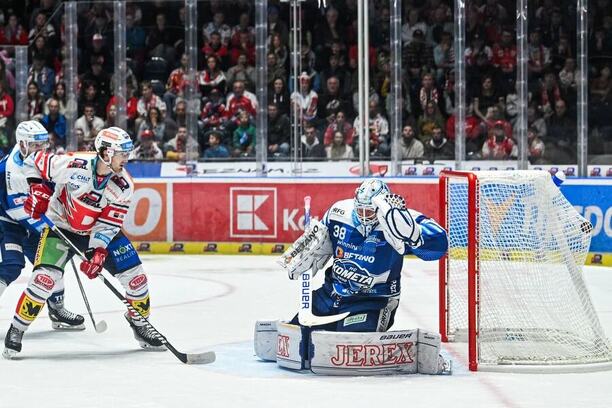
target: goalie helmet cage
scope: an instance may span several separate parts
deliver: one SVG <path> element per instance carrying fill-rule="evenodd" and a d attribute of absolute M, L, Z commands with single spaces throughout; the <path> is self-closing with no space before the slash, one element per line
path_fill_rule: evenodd
<path fill-rule="evenodd" d="M 439 322 L 442 341 L 468 341 L 469 370 L 521 372 L 570 372 L 612 369 L 612 348 L 601 326 L 582 277 L 582 270 L 590 244 L 591 226 L 569 203 L 545 171 L 488 171 L 479 172 L 443 171 L 440 176 L 440 224 L 449 232 L 449 253 L 439 261 Z"/>

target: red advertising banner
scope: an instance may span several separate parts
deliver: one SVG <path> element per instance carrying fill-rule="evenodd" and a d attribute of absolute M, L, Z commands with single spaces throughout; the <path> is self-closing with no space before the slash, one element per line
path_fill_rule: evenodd
<path fill-rule="evenodd" d="M 126 231 L 133 240 L 142 241 L 266 242 L 293 242 L 303 231 L 303 197 L 309 194 L 312 198 L 312 215 L 319 219 L 335 201 L 352 198 L 359 183 L 351 181 L 332 182 L 311 180 L 307 182 L 267 181 L 248 182 L 240 181 L 211 182 L 167 180 L 155 183 L 137 181 L 134 206 L 126 223 Z M 409 206 L 429 216 L 437 217 L 438 208 L 437 197 L 437 179 L 410 182 L 388 183 L 393 191 L 405 197 Z M 171 184 L 171 193 L 166 191 L 167 183 Z"/>

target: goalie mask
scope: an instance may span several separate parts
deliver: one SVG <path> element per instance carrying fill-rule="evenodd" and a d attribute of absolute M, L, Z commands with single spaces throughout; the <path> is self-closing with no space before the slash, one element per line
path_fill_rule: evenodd
<path fill-rule="evenodd" d="M 376 212 L 377 209 L 372 200 L 375 196 L 389 194 L 390 190 L 384 181 L 376 179 L 367 179 L 356 189 L 354 201 L 354 212 L 353 216 L 357 218 L 358 222 L 366 227 L 366 230 L 370 231 L 377 221 Z"/>

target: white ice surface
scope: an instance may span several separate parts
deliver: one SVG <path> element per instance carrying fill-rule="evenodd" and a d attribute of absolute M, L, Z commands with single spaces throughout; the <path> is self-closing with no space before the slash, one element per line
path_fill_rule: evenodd
<path fill-rule="evenodd" d="M 240 407 L 410 407 L 612 407 L 612 371 L 580 374 L 529 374 L 471 373 L 466 368 L 466 344 L 444 345 L 445 353 L 454 359 L 454 374 L 450 376 L 413 376 L 333 378 L 280 370 L 275 364 L 259 362 L 252 354 L 253 321 L 263 318 L 290 318 L 297 305 L 295 282 L 291 282 L 274 264 L 274 258 L 261 256 L 210 256 L 144 256 L 143 260 L 149 276 L 154 324 L 180 351 L 216 350 L 218 362 L 203 366 L 184 366 L 168 352 L 146 352 L 139 349 L 123 317 L 123 306 L 101 282 L 84 280 L 96 319 L 105 319 L 109 326 L 105 333 L 96 334 L 88 320 L 85 332 L 54 332 L 44 309 L 25 336 L 20 359 L 15 361 L 0 360 L 0 408 L 45 407 L 155 408 Z M 405 261 L 401 301 L 394 328 L 427 328 L 437 331 L 437 264 L 411 260 Z M 586 279 L 599 316 L 608 335 L 612 335 L 612 268 L 587 268 Z M 0 335 L 3 339 L 17 300 L 29 276 L 29 268 L 0 298 Z M 66 273 L 67 305 L 71 310 L 86 314 L 72 269 Z"/>

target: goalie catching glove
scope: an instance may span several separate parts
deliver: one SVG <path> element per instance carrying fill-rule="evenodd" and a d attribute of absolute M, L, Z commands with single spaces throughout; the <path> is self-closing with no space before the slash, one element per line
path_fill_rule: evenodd
<path fill-rule="evenodd" d="M 333 253 L 327 227 L 318 220 L 312 220 L 310 224 L 306 229 L 303 235 L 299 237 L 289 249 L 282 254 L 277 263 L 286 270 L 290 279 L 295 280 L 303 273 L 313 268 L 313 277 L 318 270 L 323 268 Z"/>
<path fill-rule="evenodd" d="M 376 216 L 385 236 L 386 240 L 395 248 L 397 252 L 403 254 L 405 245 L 416 248 L 423 244 L 420 227 L 414 220 L 418 213 L 413 214 L 406 207 L 404 198 L 396 194 L 382 194 L 373 197 L 372 202 L 377 208 Z"/>

